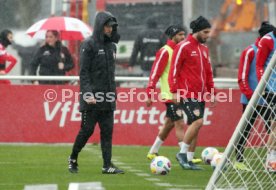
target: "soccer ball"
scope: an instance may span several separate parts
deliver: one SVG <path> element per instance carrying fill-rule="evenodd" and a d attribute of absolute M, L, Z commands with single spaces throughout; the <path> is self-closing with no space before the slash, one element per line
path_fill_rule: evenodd
<path fill-rule="evenodd" d="M 269 172 L 276 173 L 276 161 L 267 161 L 266 164 L 266 170 Z"/>
<path fill-rule="evenodd" d="M 170 172 L 171 168 L 171 163 L 169 159 L 163 156 L 158 156 L 154 158 L 151 162 L 150 167 L 151 171 L 153 174 L 166 175 Z"/>
<path fill-rule="evenodd" d="M 212 160 L 214 155 L 220 152 L 215 148 L 213 147 L 208 147 L 203 150 L 201 155 L 202 159 L 206 164 L 210 164 Z"/>
<path fill-rule="evenodd" d="M 220 163 L 223 156 L 223 153 L 216 153 L 213 157 L 212 162 L 211 160 L 211 165 L 214 170 L 219 163 Z"/>

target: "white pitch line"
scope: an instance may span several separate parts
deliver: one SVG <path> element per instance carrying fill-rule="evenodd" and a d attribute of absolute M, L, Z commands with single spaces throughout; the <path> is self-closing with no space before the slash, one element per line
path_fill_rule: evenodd
<path fill-rule="evenodd" d="M 113 160 L 113 163 L 117 165 L 125 165 L 125 163 L 116 161 Z"/>
<path fill-rule="evenodd" d="M 166 187 L 170 187 L 175 186 L 169 183 L 154 183 L 158 186 Z"/>
<path fill-rule="evenodd" d="M 144 173 L 135 173 L 137 176 L 146 177 L 152 176 L 150 174 Z"/>
<path fill-rule="evenodd" d="M 132 169 L 132 167 L 128 165 L 132 165 L 130 164 L 127 165 L 123 162 L 119 162 L 119 157 L 115 156 L 117 157 L 113 157 L 112 160 L 115 164 L 120 165 L 122 165 L 121 168 L 128 170 L 128 172 L 131 172 L 140 177 L 145 177 L 144 179 L 148 181 L 155 182 L 160 182 L 158 183 L 153 183 L 154 185 L 162 187 L 176 187 L 178 186 L 173 184 L 167 183 L 162 183 L 160 179 L 156 178 L 150 177 L 151 175 L 147 173 L 144 173 L 142 170 Z M 94 152 L 92 153 L 94 154 L 101 154 L 101 152 L 92 148 L 86 148 L 86 150 Z M 176 190 L 180 190 L 179 187 L 178 189 L 174 189 Z M 172 188 L 171 190 L 173 190 Z"/>
<path fill-rule="evenodd" d="M 156 178 L 145 178 L 146 180 L 151 181 L 160 181 L 160 179 Z"/>

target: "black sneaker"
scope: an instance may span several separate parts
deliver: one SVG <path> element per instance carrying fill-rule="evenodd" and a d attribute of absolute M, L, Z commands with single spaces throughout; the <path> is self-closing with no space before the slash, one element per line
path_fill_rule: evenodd
<path fill-rule="evenodd" d="M 191 169 L 191 168 L 187 160 L 187 154 L 185 153 L 177 153 L 176 155 L 176 159 L 179 163 L 182 168 L 185 169 Z"/>
<path fill-rule="evenodd" d="M 189 165 L 191 170 L 204 170 L 202 168 L 195 164 L 191 161 L 188 162 Z"/>
<path fill-rule="evenodd" d="M 69 172 L 74 173 L 78 173 L 78 165 L 77 160 L 73 159 L 72 160 L 69 156 L 68 161 L 68 166 Z"/>
<path fill-rule="evenodd" d="M 124 171 L 119 169 L 113 165 L 107 168 L 102 168 L 102 174 L 124 174 Z"/>

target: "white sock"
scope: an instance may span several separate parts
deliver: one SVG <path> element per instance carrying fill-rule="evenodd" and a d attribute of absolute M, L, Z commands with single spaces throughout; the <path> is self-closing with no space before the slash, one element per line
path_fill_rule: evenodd
<path fill-rule="evenodd" d="M 180 148 L 181 149 L 183 142 L 181 141 L 182 142 L 178 142 L 178 144 Z"/>
<path fill-rule="evenodd" d="M 154 153 L 158 153 L 159 149 L 163 142 L 158 136 L 157 136 L 154 143 L 151 148 L 149 152 L 149 153 L 153 154 Z"/>
<path fill-rule="evenodd" d="M 270 153 L 270 160 L 276 161 L 276 150 L 272 150 Z"/>
<path fill-rule="evenodd" d="M 187 144 L 183 142 L 181 146 L 180 153 L 187 153 L 190 146 L 190 145 Z"/>
<path fill-rule="evenodd" d="M 187 152 L 187 159 L 188 161 L 192 161 L 192 160 L 194 156 L 194 152 Z"/>

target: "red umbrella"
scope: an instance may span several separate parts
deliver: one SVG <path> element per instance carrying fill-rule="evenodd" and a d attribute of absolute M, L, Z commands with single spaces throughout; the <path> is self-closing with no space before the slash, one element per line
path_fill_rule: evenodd
<path fill-rule="evenodd" d="M 44 19 L 37 22 L 30 27 L 26 32 L 29 35 L 35 38 L 44 39 L 47 30 L 56 30 L 60 32 L 60 38 L 63 40 L 81 40 L 91 35 L 92 34 L 92 30 L 87 24 L 80 20 L 76 18 L 70 17 L 49 17 L 51 18 Z"/>

